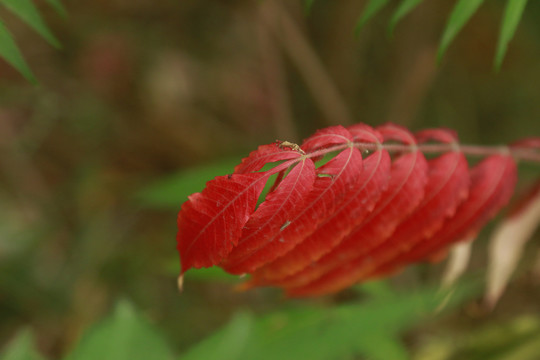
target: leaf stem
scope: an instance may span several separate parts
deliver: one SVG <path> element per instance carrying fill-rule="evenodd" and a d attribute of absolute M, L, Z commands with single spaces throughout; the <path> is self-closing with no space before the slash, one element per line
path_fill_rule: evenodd
<path fill-rule="evenodd" d="M 391 153 L 400 152 L 420 151 L 425 154 L 436 154 L 454 151 L 460 151 L 467 156 L 478 157 L 482 157 L 500 154 L 511 154 L 516 160 L 534 162 L 540 163 L 540 151 L 536 149 L 527 147 L 513 147 L 504 145 L 492 146 L 485 146 L 454 144 L 450 143 L 446 144 L 423 144 L 411 145 L 392 143 L 383 144 L 354 142 L 353 146 L 363 151 L 375 151 L 379 148 L 384 149 Z M 340 144 L 312 152 L 307 154 L 306 157 L 310 158 L 322 156 L 329 153 L 342 150 L 350 146 L 347 144 Z"/>

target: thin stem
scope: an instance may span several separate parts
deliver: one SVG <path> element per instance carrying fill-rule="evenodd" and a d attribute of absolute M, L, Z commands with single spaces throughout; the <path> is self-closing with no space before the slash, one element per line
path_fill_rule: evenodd
<path fill-rule="evenodd" d="M 539 151 L 535 152 L 530 149 L 526 148 L 515 148 L 510 151 L 515 158 L 520 160 L 532 162 L 536 162 L 540 163 L 540 155 Z"/>
<path fill-rule="evenodd" d="M 524 148 L 505 146 L 478 146 L 474 145 L 446 144 L 420 144 L 416 145 L 394 144 L 380 144 L 355 142 L 351 145 L 363 151 L 375 151 L 379 148 L 385 149 L 389 152 L 404 152 L 419 151 L 426 154 L 437 154 L 455 151 L 459 151 L 468 156 L 477 157 L 482 157 L 500 154 L 510 154 L 517 160 L 535 162 L 540 163 L 540 152 L 532 148 Z M 340 144 L 311 152 L 306 155 L 307 158 L 319 157 L 332 152 L 342 150 L 350 146 L 349 144 Z"/>
<path fill-rule="evenodd" d="M 341 124 L 349 124 L 353 123 L 352 118 L 345 103 L 332 79 L 327 72 L 322 62 L 317 54 L 289 14 L 282 7 L 279 2 L 273 1 L 264 2 L 265 10 L 270 13 L 265 20 L 270 19 L 276 19 L 276 21 L 267 22 L 267 24 L 280 42 L 304 79 L 308 88 L 312 94 L 321 110 L 324 114 L 327 122 L 332 125 Z"/>
<path fill-rule="evenodd" d="M 273 110 L 272 114 L 275 126 L 276 134 L 279 137 L 291 139 L 297 139 L 297 134 L 295 129 L 290 101 L 290 95 L 286 84 L 286 80 L 282 55 L 279 50 L 270 28 L 267 24 L 276 22 L 275 16 L 275 12 L 266 10 L 269 2 L 263 2 L 259 8 L 258 17 L 260 21 L 256 21 L 256 29 L 260 46 L 261 61 L 261 65 L 265 78 L 267 87 L 270 94 L 269 98 Z"/>

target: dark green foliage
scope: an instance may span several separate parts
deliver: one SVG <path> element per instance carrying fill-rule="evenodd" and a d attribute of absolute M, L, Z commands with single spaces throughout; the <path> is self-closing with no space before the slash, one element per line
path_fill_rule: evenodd
<path fill-rule="evenodd" d="M 389 0 L 370 0 L 367 4 L 362 13 L 359 19 L 355 29 L 357 34 L 365 24 L 380 11 L 383 7 L 389 3 Z"/>
<path fill-rule="evenodd" d="M 498 41 L 494 65 L 497 71 L 499 70 L 507 50 L 508 44 L 513 37 L 520 21 L 527 2 L 527 0 L 508 0 L 504 13 L 501 26 L 501 30 Z"/>
<path fill-rule="evenodd" d="M 445 27 L 439 44 L 438 57 L 438 61 L 440 61 L 448 48 L 458 34 L 469 21 L 483 2 L 483 0 L 457 0 L 452 10 Z M 514 35 L 521 18 L 527 2 L 527 0 L 507 0 L 506 6 L 501 24 L 501 30 L 498 41 L 494 64 L 496 70 L 500 69 L 510 41 Z M 389 33 L 392 34 L 396 26 L 402 19 L 419 5 L 424 0 L 402 0 L 394 11 L 389 23 Z M 376 15 L 385 6 L 391 2 L 388 0 L 370 0 L 366 5 L 358 20 L 355 31 L 358 33 L 364 25 Z M 306 1 L 306 7 L 310 9 L 314 1 Z"/>
<path fill-rule="evenodd" d="M 35 78 L 33 74 L 22 55 L 12 36 L 8 30 L 0 20 L 0 54 L 3 58 L 20 72 L 30 81 L 34 83 L 36 82 Z"/>
<path fill-rule="evenodd" d="M 103 359 L 130 360 L 142 359 L 174 359 L 172 352 L 157 330 L 152 327 L 141 315 L 136 313 L 136 311 L 130 303 L 123 301 L 118 303 L 113 314 L 98 324 L 88 330 L 83 336 L 79 344 L 70 355 L 66 357 L 66 360 Z"/>
<path fill-rule="evenodd" d="M 449 17 L 441 39 L 437 56 L 439 62 L 442 58 L 442 57 L 451 43 L 457 35 L 483 2 L 483 0 L 458 0 Z"/>
<path fill-rule="evenodd" d="M 181 359 L 188 360 L 219 359 L 227 360 L 258 359 L 289 359 L 308 358 L 313 360 L 334 359 L 362 355 L 374 359 L 409 359 L 409 352 L 402 343 L 401 334 L 434 313 L 447 296 L 445 310 L 459 304 L 473 293 L 471 286 L 460 287 L 451 296 L 430 288 L 420 289 L 406 293 L 396 293 L 384 282 L 366 284 L 363 288 L 370 298 L 364 302 L 327 307 L 303 305 L 294 306 L 260 317 L 248 312 L 238 311 L 226 326 L 183 353 Z M 86 330 L 78 344 L 64 360 L 102 359 L 170 359 L 177 358 L 159 331 L 153 326 L 126 301 L 119 301 L 113 314 Z M 8 346 L 0 360 L 37 360 L 44 359 L 36 352 L 33 338 L 27 330 L 22 330 Z"/>
<path fill-rule="evenodd" d="M 225 359 L 291 359 L 308 358 L 314 360 L 350 358 L 361 355 L 371 359 L 408 359 L 409 355 L 400 339 L 401 333 L 434 312 L 444 297 L 431 288 L 405 294 L 395 294 L 383 283 L 371 283 L 366 288 L 376 288 L 371 294 L 371 300 L 358 304 L 351 304 L 328 308 L 301 307 L 275 313 L 258 319 L 247 313 L 238 313 L 228 325 L 184 354 L 183 359 L 195 360 L 216 358 Z M 470 296 L 470 289 L 463 288 L 452 297 L 451 304 L 457 304 L 465 297 Z"/>
<path fill-rule="evenodd" d="M 0 3 L 43 37 L 48 43 L 57 48 L 61 47 L 60 43 L 50 30 L 42 18 L 38 10 L 32 0 L 0 0 Z M 31 82 L 36 83 L 35 77 L 27 64 L 11 34 L 0 20 L 0 56 L 2 57 L 22 74 L 26 78 Z M 66 17 L 66 12 L 61 3 L 57 0 L 47 0 L 56 10 L 61 15 Z"/>

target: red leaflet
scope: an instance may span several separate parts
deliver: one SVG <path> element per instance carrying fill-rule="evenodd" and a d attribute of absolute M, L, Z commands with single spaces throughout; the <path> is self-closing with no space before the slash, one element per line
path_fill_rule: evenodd
<path fill-rule="evenodd" d="M 247 286 L 280 286 L 293 296 L 309 296 L 335 292 L 360 281 L 388 274 L 409 264 L 444 254 L 450 245 L 462 239 L 473 237 L 510 199 L 516 180 L 515 158 L 539 161 L 540 138 L 523 140 L 508 147 L 486 148 L 458 145 L 456 135 L 450 130 L 429 130 L 413 135 L 404 128 L 390 124 L 374 129 L 361 124 L 346 128 L 339 126 L 324 129 L 305 140 L 301 147 L 286 141 L 261 146 L 242 161 L 231 175 L 218 177 L 208 183 L 203 192 L 190 196 L 178 215 L 178 248 L 182 262 L 182 274 L 189 269 L 219 265 L 233 274 L 250 273 L 252 277 Z M 467 154 L 475 155 L 484 154 L 490 155 L 469 171 L 466 159 Z M 265 198 L 259 199 L 268 180 L 273 174 L 278 174 Z M 423 153 L 437 154 L 427 161 Z M 264 166 L 275 164 L 270 170 L 260 171 Z"/>

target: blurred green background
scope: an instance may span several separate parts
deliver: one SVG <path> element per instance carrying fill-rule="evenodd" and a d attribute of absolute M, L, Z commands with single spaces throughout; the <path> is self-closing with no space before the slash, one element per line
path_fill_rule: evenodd
<path fill-rule="evenodd" d="M 139 0 L 64 1 L 69 17 L 63 18 L 44 2 L 36 1 L 45 20 L 62 45 L 61 51 L 53 48 L 23 22 L 2 7 L 0 17 L 16 39 L 40 85 L 33 86 L 4 61 L 0 59 L 0 350 L 22 329 L 28 329 L 40 353 L 53 360 L 71 352 L 91 326 L 112 313 L 108 321 L 133 316 L 153 328 L 173 355 L 183 354 L 205 338 L 211 350 L 256 331 L 264 324 L 285 311 L 295 324 L 296 311 L 309 311 L 299 317 L 324 326 L 325 316 L 350 319 L 347 306 L 361 306 L 363 298 L 393 298 L 388 308 L 400 307 L 403 292 L 424 294 L 427 284 L 438 284 L 442 265 L 416 266 L 372 288 L 355 288 L 335 296 L 309 300 L 288 300 L 275 289 L 233 290 L 236 279 L 214 270 L 187 273 L 182 295 L 175 286 L 179 267 L 175 241 L 177 212 L 189 193 L 201 190 L 208 179 L 230 172 L 236 163 L 256 146 L 279 139 L 297 142 L 323 126 L 361 122 L 376 125 L 391 121 L 411 128 L 448 127 L 457 130 L 463 143 L 499 144 L 540 133 L 540 2 L 530 0 L 499 74 L 491 70 L 505 1 L 486 1 L 449 48 L 440 65 L 435 62 L 439 41 L 454 0 L 425 1 L 398 24 L 391 39 L 386 35 L 395 0 L 354 35 L 354 27 L 366 2 L 357 0 L 315 1 L 308 15 L 301 1 L 280 0 Z M 529 344 L 540 340 L 540 276 L 531 270 L 539 244 L 537 234 L 512 285 L 493 312 L 486 312 L 471 295 L 443 316 L 423 315 L 430 320 L 411 328 L 419 319 L 395 320 L 402 325 L 388 325 L 393 343 L 381 336 L 369 338 L 372 327 L 389 312 L 387 308 L 373 310 L 378 316 L 357 319 L 356 327 L 338 327 L 344 335 L 353 331 L 363 343 L 381 349 L 399 348 L 378 358 L 395 358 L 409 354 L 426 359 L 501 358 L 494 355 L 518 350 L 527 353 L 511 359 L 539 358 L 540 349 Z M 475 245 L 470 273 L 482 276 L 486 265 L 486 241 L 482 236 Z M 322 353 L 325 358 L 355 359 L 370 351 L 344 345 L 347 351 Z M 522 166 L 520 188 L 540 173 L 538 167 Z M 226 323 L 233 335 L 229 340 L 207 338 Z M 248 358 L 249 350 L 227 349 L 221 358 Z M 324 341 L 316 331 L 304 340 L 311 345 Z M 213 358 L 195 349 L 187 358 Z M 423 307 L 430 315 L 436 306 Z"/>

